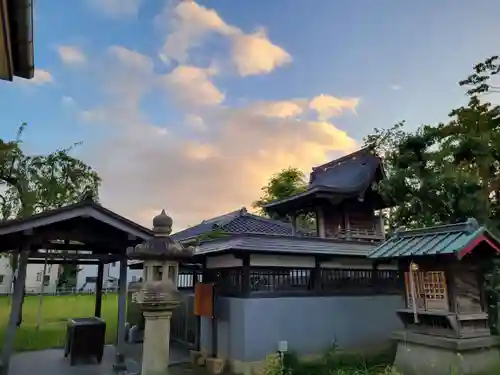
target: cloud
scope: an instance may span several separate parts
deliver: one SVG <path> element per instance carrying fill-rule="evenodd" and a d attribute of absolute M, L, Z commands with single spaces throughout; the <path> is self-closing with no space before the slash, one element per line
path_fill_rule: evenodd
<path fill-rule="evenodd" d="M 52 75 L 49 71 L 41 69 L 35 69 L 34 77 L 32 79 L 28 80 L 23 80 L 19 82 L 27 83 L 38 86 L 46 85 L 54 82 L 54 79 Z"/>
<path fill-rule="evenodd" d="M 360 99 L 358 98 L 339 98 L 329 95 L 319 95 L 312 99 L 309 104 L 309 108 L 317 112 L 319 119 L 324 121 L 336 116 L 340 115 L 346 109 L 351 111 L 355 114 L 355 110 L 359 103 Z"/>
<path fill-rule="evenodd" d="M 248 109 L 255 114 L 268 117 L 287 118 L 294 118 L 302 114 L 304 110 L 303 106 L 305 104 L 303 100 L 286 100 L 282 101 L 263 101 L 257 102 L 251 105 Z"/>
<path fill-rule="evenodd" d="M 158 25 L 166 23 L 170 25 L 170 31 L 167 35 L 160 54 L 164 61 L 173 60 L 182 64 L 187 63 L 189 56 L 189 50 L 200 45 L 207 36 L 214 34 L 228 39 L 232 45 L 232 51 L 230 59 L 239 74 L 243 76 L 263 74 L 268 74 L 276 68 L 284 65 L 292 61 L 291 55 L 281 47 L 271 42 L 263 28 L 251 33 L 246 33 L 238 27 L 226 23 L 215 10 L 207 8 L 198 4 L 194 1 L 182 1 L 172 8 L 168 6 L 157 20 Z"/>
<path fill-rule="evenodd" d="M 204 121 L 203 118 L 197 115 L 191 114 L 187 114 L 185 120 L 186 124 L 192 129 L 198 132 L 204 132 L 208 130 L 207 126 Z"/>
<path fill-rule="evenodd" d="M 284 49 L 272 43 L 262 29 L 252 34 L 241 34 L 234 37 L 233 46 L 233 53 L 232 58 L 241 76 L 245 76 L 263 74 L 268 74 L 276 68 L 291 62 L 292 58 Z"/>
<path fill-rule="evenodd" d="M 84 144 L 85 160 L 95 167 L 103 179 L 102 198 L 103 204 L 147 226 L 151 226 L 151 214 L 164 207 L 174 219 L 174 229 L 178 230 L 216 215 L 250 204 L 260 196 L 261 188 L 272 174 L 290 165 L 300 168 L 307 173 L 313 166 L 355 149 L 358 145 L 356 140 L 330 122 L 304 117 L 315 98 L 250 102 L 237 108 L 224 104 L 224 96 L 210 79 L 217 73 L 217 69 L 180 65 L 167 75 L 155 73 L 148 56 L 124 48 L 112 47 L 103 62 L 106 66 L 110 58 L 114 66 L 112 79 L 102 80 L 102 88 L 108 97 L 102 107 L 88 109 L 80 115 L 85 121 L 108 125 L 110 130 L 100 143 Z M 150 123 L 140 105 L 144 95 L 154 89 L 165 90 L 173 100 L 182 102 L 186 114 L 184 122 L 175 127 L 161 128 Z M 129 81 L 115 78 L 129 77 Z M 138 76 L 133 78 L 131 72 Z"/>
<path fill-rule="evenodd" d="M 139 220 L 144 219 L 137 215 L 146 207 L 158 209 L 165 207 L 173 218 L 177 230 L 211 217 L 251 203 L 259 197 L 261 188 L 272 174 L 289 165 L 297 166 L 307 173 L 312 166 L 322 163 L 335 155 L 340 155 L 356 148 L 358 143 L 348 135 L 328 122 L 312 122 L 265 118 L 261 116 L 224 109 L 210 124 L 211 136 L 203 140 L 195 140 L 184 137 L 179 133 L 160 136 L 153 132 L 146 132 L 144 127 L 132 127 L 127 134 L 116 135 L 104 145 L 92 151 L 93 163 L 104 180 L 103 202 L 113 208 L 118 207 L 131 217 Z M 142 224 L 150 225 L 150 218 Z"/>
<path fill-rule="evenodd" d="M 73 98 L 68 96 L 63 96 L 61 100 L 62 105 L 69 107 L 71 107 L 75 105 L 75 102 Z"/>
<path fill-rule="evenodd" d="M 181 104 L 185 106 L 193 105 L 198 106 L 213 106 L 222 103 L 224 99 L 224 94 L 212 83 L 211 79 L 218 71 L 213 68 L 201 68 L 193 66 L 184 65 L 180 65 L 169 74 L 164 77 L 165 84 L 170 94 Z"/>
<path fill-rule="evenodd" d="M 301 98 L 289 100 L 275 101 L 265 101 L 253 103 L 245 109 L 262 116 L 281 118 L 294 118 L 305 117 L 310 118 L 310 111 L 314 112 L 312 117 L 322 121 L 326 121 L 334 117 L 340 116 L 345 110 L 355 113 L 360 101 L 360 98 L 340 98 L 329 95 L 322 94 L 309 99 L 305 98 Z"/>
<path fill-rule="evenodd" d="M 67 65 L 79 65 L 84 64 L 88 61 L 85 54 L 78 46 L 68 45 L 61 45 L 57 47 L 57 51 L 62 62 Z"/>
<path fill-rule="evenodd" d="M 137 16 L 142 0 L 87 0 L 88 5 L 95 10 L 105 15 L 112 17 L 133 17 Z"/>
<path fill-rule="evenodd" d="M 393 84 L 394 85 L 390 85 L 390 89 L 397 91 L 401 90 L 403 88 L 399 85 Z"/>

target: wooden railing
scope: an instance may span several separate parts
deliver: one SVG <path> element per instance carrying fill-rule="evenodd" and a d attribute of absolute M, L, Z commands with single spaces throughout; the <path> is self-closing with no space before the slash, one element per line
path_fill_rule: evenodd
<path fill-rule="evenodd" d="M 368 240 L 385 240 L 385 234 L 380 230 L 374 229 L 370 229 L 354 228 L 348 229 L 340 228 L 335 230 L 327 228 L 326 231 L 326 237 L 331 238 L 349 239 Z"/>
<path fill-rule="evenodd" d="M 238 267 L 213 270 L 218 294 L 230 296 L 273 294 L 328 295 L 355 295 L 396 294 L 402 293 L 403 285 L 398 271 L 392 270 L 340 269 L 274 268 L 252 268 L 246 272 L 243 267 Z M 248 273 L 248 282 L 244 275 Z"/>

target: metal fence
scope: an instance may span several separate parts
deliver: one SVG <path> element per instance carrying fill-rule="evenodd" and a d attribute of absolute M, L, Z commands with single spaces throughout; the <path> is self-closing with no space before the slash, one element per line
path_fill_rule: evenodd
<path fill-rule="evenodd" d="M 96 293 L 95 289 L 91 289 L 83 290 L 75 287 L 65 288 L 60 288 L 50 287 L 45 286 L 43 289 L 43 295 L 55 295 L 53 296 L 62 295 L 92 295 Z M 25 295 L 38 295 L 42 293 L 40 285 L 34 286 L 29 286 L 28 284 L 25 288 Z M 114 293 L 118 292 L 118 287 L 113 287 L 111 288 L 103 288 L 103 294 Z M 0 295 L 12 295 L 12 290 L 10 291 L 1 291 Z"/>

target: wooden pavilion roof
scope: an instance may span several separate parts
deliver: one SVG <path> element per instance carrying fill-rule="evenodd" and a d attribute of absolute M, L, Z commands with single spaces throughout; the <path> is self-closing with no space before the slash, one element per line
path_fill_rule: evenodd
<path fill-rule="evenodd" d="M 60 250 L 91 251 L 96 254 L 125 254 L 127 246 L 133 246 L 152 237 L 152 231 L 90 200 L 85 200 L 74 204 L 36 214 L 26 218 L 10 220 L 0 223 L 0 252 L 7 252 L 24 246 L 28 240 L 32 250 L 43 249 Z"/>

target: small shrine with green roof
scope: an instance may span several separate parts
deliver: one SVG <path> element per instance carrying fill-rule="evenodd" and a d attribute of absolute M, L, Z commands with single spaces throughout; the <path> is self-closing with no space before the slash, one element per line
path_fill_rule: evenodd
<path fill-rule="evenodd" d="M 488 315 L 488 306 L 485 296 L 485 275 L 492 270 L 493 258 L 500 254 L 500 241 L 486 227 L 480 226 L 475 219 L 470 219 L 463 223 L 396 232 L 394 236 L 372 251 L 368 256 L 377 263 L 396 260 L 402 277 L 401 287 L 405 300 L 405 308 L 396 311 L 404 326 L 404 330 L 394 333 L 393 338 L 397 341 L 396 368 L 406 375 L 419 374 L 440 375 L 450 373 L 450 368 L 460 374 L 473 374 L 487 370 L 500 364 L 500 357 L 497 347 L 500 341 L 498 337 L 491 334 Z"/>

